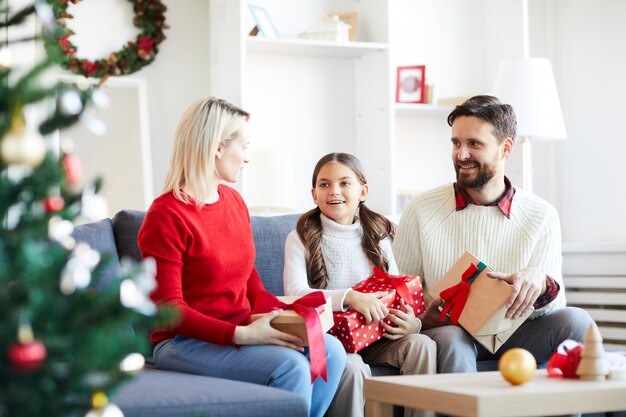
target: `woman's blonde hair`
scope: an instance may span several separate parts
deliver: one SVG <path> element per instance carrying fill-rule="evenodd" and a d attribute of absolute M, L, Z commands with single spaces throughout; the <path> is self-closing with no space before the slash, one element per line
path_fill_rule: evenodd
<path fill-rule="evenodd" d="M 196 101 L 185 111 L 180 120 L 177 129 L 170 168 L 166 178 L 163 193 L 172 192 L 177 199 L 186 203 L 190 202 L 190 195 L 194 200 L 199 207 L 209 198 L 210 187 L 209 182 L 215 170 L 215 157 L 220 141 L 227 146 L 229 142 L 237 137 L 240 130 L 249 118 L 249 113 L 224 100 L 213 97 L 208 97 Z"/>

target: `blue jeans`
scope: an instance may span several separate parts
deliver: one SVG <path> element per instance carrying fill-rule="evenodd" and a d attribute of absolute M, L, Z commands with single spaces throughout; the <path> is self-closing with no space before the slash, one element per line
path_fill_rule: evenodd
<path fill-rule="evenodd" d="M 234 346 L 213 344 L 179 336 L 160 343 L 154 349 L 154 361 L 158 368 L 254 383 L 291 391 L 303 397 L 309 406 L 309 416 L 314 417 L 323 417 L 332 400 L 345 367 L 346 357 L 344 349 L 338 340 L 329 335 L 325 335 L 326 356 L 328 373 L 327 383 L 319 378 L 311 385 L 311 378 L 308 348 L 302 353 L 292 349 L 274 345 L 244 345 L 238 349 Z"/>

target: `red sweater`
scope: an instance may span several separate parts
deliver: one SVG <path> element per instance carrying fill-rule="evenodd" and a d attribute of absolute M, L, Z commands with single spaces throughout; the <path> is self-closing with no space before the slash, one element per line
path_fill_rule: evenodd
<path fill-rule="evenodd" d="M 150 337 L 153 344 L 178 335 L 218 344 L 233 344 L 235 327 L 248 322 L 253 301 L 259 293 L 266 291 L 254 267 L 255 251 L 248 210 L 241 196 L 233 189 L 224 185 L 218 185 L 219 201 L 199 208 L 193 203 L 186 204 L 176 199 L 172 193 L 163 194 L 154 201 L 147 213 L 138 236 L 138 244 L 143 256 L 156 258 L 157 267 L 157 287 L 150 296 L 156 304 L 164 303 L 176 306 L 182 314 L 181 320 L 174 328 L 156 328 Z"/>

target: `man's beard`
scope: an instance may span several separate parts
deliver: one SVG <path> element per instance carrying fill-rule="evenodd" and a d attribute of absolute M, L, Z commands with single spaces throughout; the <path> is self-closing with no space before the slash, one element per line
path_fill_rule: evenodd
<path fill-rule="evenodd" d="M 472 177 L 466 176 L 467 175 L 460 176 L 459 172 L 459 168 L 456 163 L 454 166 L 456 173 L 457 182 L 462 188 L 471 189 L 482 189 L 496 174 L 496 172 L 492 165 L 477 164 L 478 166 L 478 172 L 476 176 Z M 477 163 L 475 161 L 466 161 L 471 162 Z"/>

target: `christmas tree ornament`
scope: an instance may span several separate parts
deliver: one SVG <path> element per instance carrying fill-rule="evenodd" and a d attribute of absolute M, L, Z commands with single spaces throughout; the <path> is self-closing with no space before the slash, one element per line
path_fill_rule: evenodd
<path fill-rule="evenodd" d="M 109 403 L 107 396 L 102 392 L 96 392 L 92 397 L 92 408 L 84 417 L 124 417 L 124 415 L 120 409 L 115 404 Z"/>
<path fill-rule="evenodd" d="M 576 372 L 581 380 L 599 381 L 604 380 L 609 372 L 608 365 L 605 360 L 604 354 L 603 339 L 595 323 L 592 323 L 585 334 L 584 339 L 584 346 L 580 355 L 580 360 Z"/>
<path fill-rule="evenodd" d="M 131 353 L 124 358 L 120 364 L 120 369 L 124 372 L 136 372 L 142 369 L 145 364 L 145 360 L 144 356 L 139 353 Z"/>
<path fill-rule="evenodd" d="M 39 369 L 47 356 L 47 351 L 44 344 L 39 340 L 34 338 L 32 327 L 28 324 L 21 324 L 18 330 L 18 342 L 9 346 L 8 355 L 9 362 L 11 366 L 16 372 L 23 373 L 32 373 Z"/>
<path fill-rule="evenodd" d="M 43 202 L 44 208 L 47 213 L 55 213 L 60 211 L 64 208 L 65 204 L 65 200 L 59 195 L 52 195 L 45 198 Z"/>
<path fill-rule="evenodd" d="M 107 127 L 105 123 L 101 120 L 94 117 L 86 113 L 83 113 L 80 119 L 81 123 L 90 131 L 94 134 L 98 136 L 104 136 L 107 131 Z"/>
<path fill-rule="evenodd" d="M 105 109 L 109 108 L 111 103 L 109 96 L 100 89 L 98 89 L 93 92 L 92 97 L 91 97 L 93 102 L 98 108 Z"/>
<path fill-rule="evenodd" d="M 519 385 L 525 383 L 533 377 L 537 367 L 536 361 L 533 355 L 527 350 L 520 348 L 513 348 L 506 351 L 501 357 L 498 363 L 498 368 L 505 380 L 514 385 Z"/>
<path fill-rule="evenodd" d="M 73 154 L 64 154 L 62 161 L 62 165 L 65 171 L 66 177 L 66 181 L 70 186 L 75 185 L 79 182 L 82 176 L 82 165 L 79 159 Z"/>
<path fill-rule="evenodd" d="M 46 149 L 45 143 L 42 137 L 38 133 L 26 128 L 23 125 L 14 127 L 2 140 L 0 144 L 0 155 L 6 164 L 23 164 L 33 168 L 39 166 L 45 157 Z"/>
<path fill-rule="evenodd" d="M 13 62 L 13 55 L 11 51 L 8 47 L 0 47 L 0 68 L 3 68 L 7 69 L 11 67 Z"/>
<path fill-rule="evenodd" d="M 145 315 L 153 315 L 156 311 L 156 307 L 147 294 L 143 293 L 134 281 L 130 279 L 124 279 L 120 286 L 120 302 L 125 307 L 139 312 Z"/>
<path fill-rule="evenodd" d="M 95 186 L 92 185 L 85 188 L 81 197 L 81 216 L 90 221 L 97 221 L 108 217 L 108 209 L 106 199 L 95 192 Z"/>
<path fill-rule="evenodd" d="M 60 108 L 61 112 L 67 115 L 77 115 L 81 113 L 83 109 L 83 104 L 81 100 L 80 96 L 75 90 L 69 90 L 62 93 L 60 99 Z"/>
<path fill-rule="evenodd" d="M 64 220 L 59 217 L 51 217 L 48 223 L 48 236 L 51 240 L 59 242 L 63 242 L 66 238 L 70 236 L 74 230 L 74 226 L 72 222 L 68 220 Z"/>

